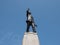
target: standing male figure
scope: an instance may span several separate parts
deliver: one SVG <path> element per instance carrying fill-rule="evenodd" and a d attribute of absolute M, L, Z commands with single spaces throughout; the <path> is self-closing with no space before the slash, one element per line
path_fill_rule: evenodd
<path fill-rule="evenodd" d="M 32 26 L 33 32 L 35 32 L 36 34 L 35 25 L 36 27 L 33 16 L 32 16 L 29 8 L 27 11 L 26 17 L 27 15 L 27 20 L 26 21 L 27 25 L 27 29 L 26 32 L 30 32 L 29 31 L 30 26 Z"/>

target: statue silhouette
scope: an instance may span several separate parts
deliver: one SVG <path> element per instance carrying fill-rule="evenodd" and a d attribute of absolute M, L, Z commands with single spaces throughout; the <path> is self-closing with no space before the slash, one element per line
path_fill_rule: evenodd
<path fill-rule="evenodd" d="M 26 13 L 27 18 L 26 22 L 27 24 L 27 28 L 26 32 L 30 32 L 29 31 L 30 26 L 32 26 L 33 32 L 35 32 L 36 34 L 35 26 L 37 26 L 34 21 L 33 15 L 32 17 L 29 7 Z"/>

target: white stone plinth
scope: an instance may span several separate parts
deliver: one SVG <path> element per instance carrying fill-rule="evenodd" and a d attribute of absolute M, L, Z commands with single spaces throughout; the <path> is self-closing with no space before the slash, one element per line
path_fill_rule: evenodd
<path fill-rule="evenodd" d="M 39 41 L 37 33 L 30 32 L 26 33 L 28 32 L 25 32 L 22 43 L 22 45 L 39 45 L 40 44 Z"/>

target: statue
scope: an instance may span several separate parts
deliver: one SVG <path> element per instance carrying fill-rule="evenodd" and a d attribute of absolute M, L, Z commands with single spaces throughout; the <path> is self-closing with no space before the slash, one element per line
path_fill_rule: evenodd
<path fill-rule="evenodd" d="M 37 27 L 37 25 L 35 24 L 33 16 L 32 17 L 29 7 L 26 13 L 27 18 L 26 22 L 27 24 L 27 28 L 26 32 L 30 32 L 29 31 L 30 26 L 32 26 L 33 33 L 34 31 L 36 33 L 35 27 Z"/>

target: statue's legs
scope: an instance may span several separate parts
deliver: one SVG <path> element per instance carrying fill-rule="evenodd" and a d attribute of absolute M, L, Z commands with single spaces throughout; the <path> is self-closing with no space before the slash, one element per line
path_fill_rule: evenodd
<path fill-rule="evenodd" d="M 26 32 L 29 32 L 30 24 L 31 23 L 27 22 L 27 28 Z"/>
<path fill-rule="evenodd" d="M 36 34 L 35 25 L 35 24 L 31 22 L 27 22 L 27 28 L 26 32 L 30 32 L 29 31 L 30 26 L 32 26 L 33 33 L 34 31 Z"/>
<path fill-rule="evenodd" d="M 32 22 L 32 26 L 33 32 L 35 32 L 36 34 L 35 26 L 34 22 L 33 24 Z"/>

